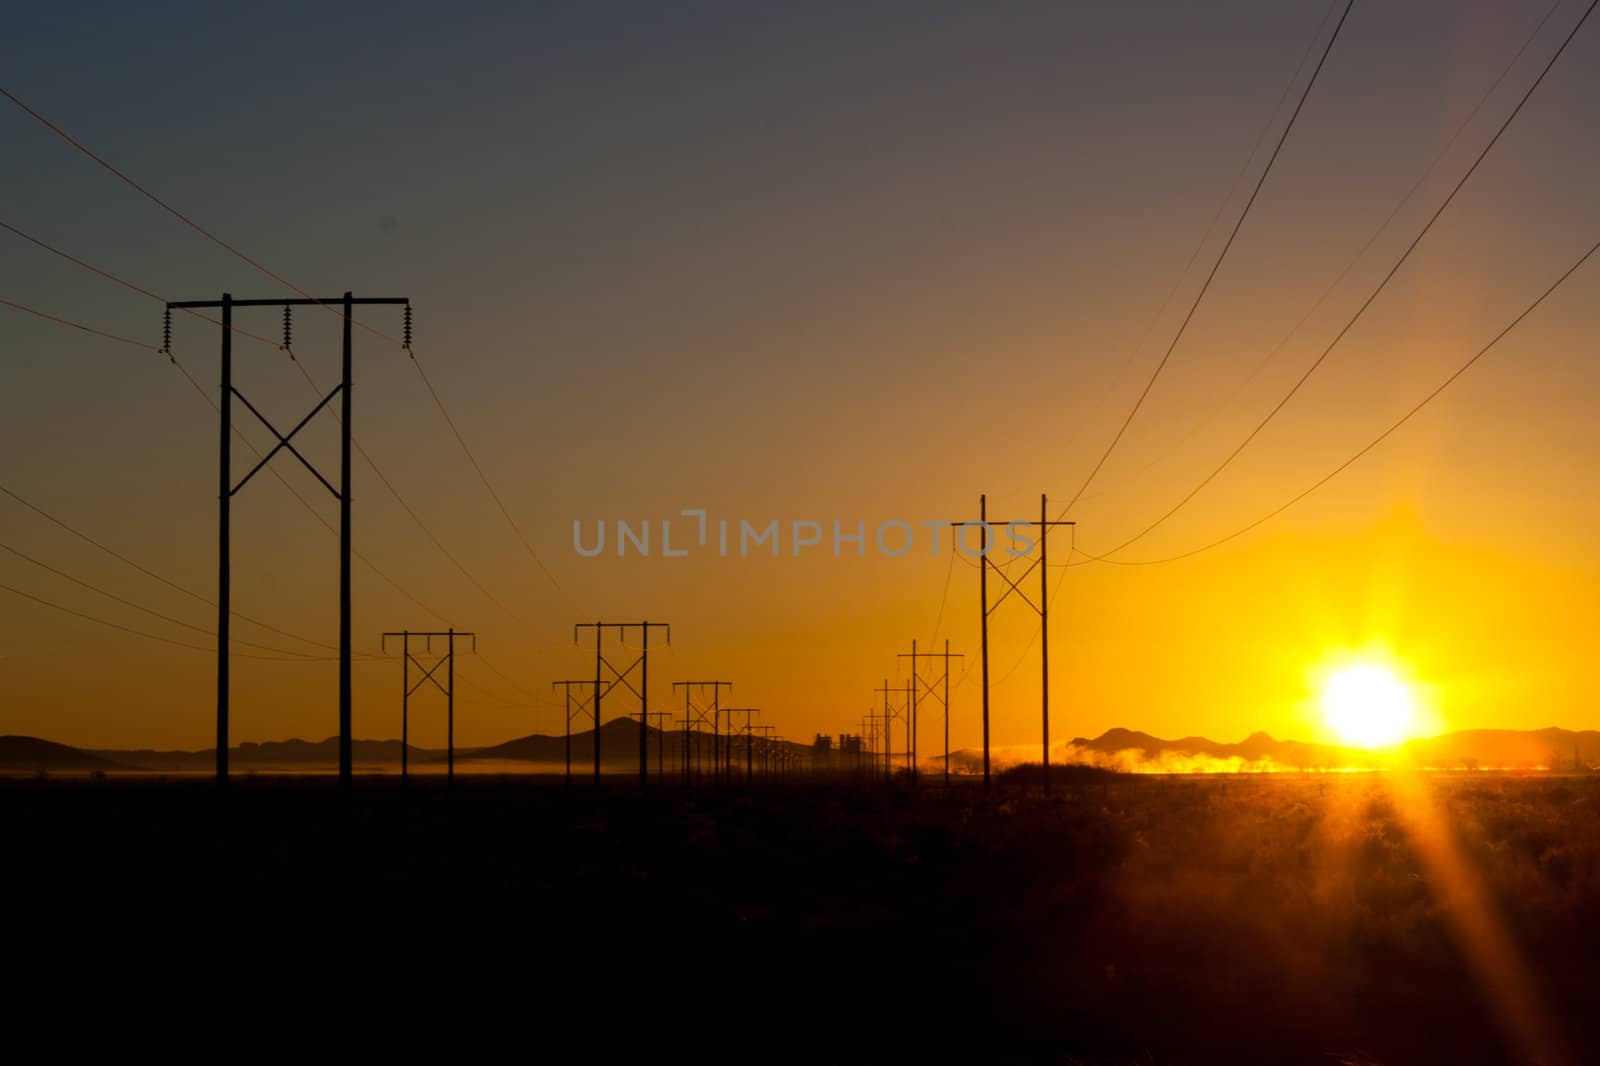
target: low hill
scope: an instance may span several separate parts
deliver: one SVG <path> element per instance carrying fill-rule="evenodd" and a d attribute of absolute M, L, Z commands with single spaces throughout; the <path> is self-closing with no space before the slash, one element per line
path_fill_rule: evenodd
<path fill-rule="evenodd" d="M 1533 730 L 1465 730 L 1412 740 L 1391 748 L 1372 750 L 1293 740 L 1280 740 L 1260 731 L 1235 744 L 1198 737 L 1165 740 L 1145 733 L 1117 728 L 1091 739 L 1080 737 L 1052 751 L 1052 759 L 1065 763 L 1084 763 L 1118 769 L 1180 772 L 1214 770 L 1311 770 L 1378 767 L 1401 765 L 1437 769 L 1515 769 L 1586 770 L 1600 763 L 1600 732 L 1589 730 L 1578 732 L 1556 728 Z"/>
<path fill-rule="evenodd" d="M 229 749 L 230 767 L 242 769 L 270 769 L 305 770 L 337 767 L 339 759 L 339 738 L 331 737 L 319 742 L 293 739 L 260 743 L 246 742 Z M 214 768 L 216 759 L 215 747 L 194 751 L 141 749 L 128 751 L 106 750 L 91 752 L 93 756 L 134 764 L 145 769 L 165 771 L 205 771 Z M 398 740 L 358 740 L 352 740 L 352 758 L 357 765 L 378 765 L 399 764 L 402 746 Z M 408 748 L 410 759 L 420 762 L 444 757 L 444 753 L 412 746 Z"/>
<path fill-rule="evenodd" d="M 138 767 L 65 745 L 30 736 L 6 735 L 0 737 L 0 771 L 57 771 L 132 770 Z"/>
<path fill-rule="evenodd" d="M 509 760 L 548 764 L 562 764 L 566 761 L 567 739 L 564 735 L 531 734 L 496 746 L 478 749 L 465 755 L 457 753 L 457 762 Z M 636 720 L 618 718 L 604 723 L 600 731 L 600 751 L 602 767 L 612 771 L 638 768 L 640 725 Z M 714 746 L 719 744 L 736 769 L 759 758 L 760 744 L 759 736 L 752 740 L 744 733 L 714 735 L 706 731 L 688 734 L 688 747 L 697 763 L 710 763 Z M 669 773 L 682 766 L 686 738 L 682 730 L 647 727 L 645 740 L 648 760 L 653 771 L 659 761 Z M 594 755 L 594 731 L 590 729 L 571 734 L 571 759 L 574 767 L 592 766 Z M 811 746 L 780 740 L 783 749 L 795 755 L 810 754 Z"/>

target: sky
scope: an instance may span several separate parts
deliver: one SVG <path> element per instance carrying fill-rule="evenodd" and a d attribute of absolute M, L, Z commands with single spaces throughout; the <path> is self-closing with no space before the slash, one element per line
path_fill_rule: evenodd
<path fill-rule="evenodd" d="M 472 746 L 562 728 L 557 679 L 593 677 L 593 646 L 572 647 L 575 621 L 669 621 L 672 644 L 650 654 L 651 709 L 682 709 L 671 680 L 719 678 L 785 737 L 856 731 L 882 684 L 904 685 L 911 642 L 956 651 L 950 734 L 956 748 L 979 742 L 979 570 L 919 524 L 934 519 L 1035 518 L 1045 493 L 1053 519 L 1085 482 L 1165 352 L 1239 215 L 1343 6 L 1319 0 L 1125 4 L 717 4 L 319 5 L 262 17 L 198 4 L 9 7 L 0 84 L 179 211 L 301 290 L 412 299 L 416 355 L 357 331 L 353 435 L 400 498 L 358 457 L 352 490 L 355 606 L 355 734 L 398 736 L 400 668 L 381 632 L 454 626 L 478 635 L 459 660 L 456 741 Z M 1584 12 L 1585 2 L 1357 2 L 1209 290 L 1128 430 L 1050 542 L 1050 708 L 1054 741 L 1125 725 L 1165 736 L 1330 738 L 1314 706 L 1318 671 L 1354 655 L 1390 661 L 1424 695 L 1429 728 L 1600 726 L 1590 663 L 1600 579 L 1590 548 L 1600 509 L 1585 484 L 1600 450 L 1590 364 L 1599 264 L 1577 274 L 1425 412 L 1334 481 L 1269 523 L 1194 557 L 1158 565 L 1056 564 L 1114 548 L 1161 516 L 1246 437 L 1376 288 Z M 1584 28 L 1408 261 L 1292 401 L 1212 485 L 1118 559 L 1151 561 L 1201 548 L 1272 511 L 1342 462 L 1426 395 L 1600 239 L 1592 177 L 1600 152 L 1600 20 Z M 119 552 L 210 600 L 216 588 L 217 416 L 168 358 L 0 307 L 0 485 Z M 214 656 L 144 639 L 0 591 L 1 729 L 88 747 L 204 747 L 214 740 Z M 294 295 L 128 187 L 18 108 L 0 99 L 0 220 L 169 300 Z M 258 478 L 234 498 L 234 608 L 323 645 L 337 641 L 337 566 L 336 503 L 291 457 Z M 0 230 L 0 298 L 158 346 L 162 307 Z M 335 663 L 233 659 L 233 739 L 323 738 L 338 731 Z M 102 589 L 207 631 L 214 610 L 117 562 L 0 495 L 0 543 Z M 994 612 L 990 635 L 994 742 L 1037 743 L 1041 697 L 1037 619 L 1015 595 Z M 0 583 L 107 621 L 208 647 L 211 640 L 0 552 Z M 317 398 L 284 352 L 242 336 L 235 343 L 235 382 L 280 427 L 293 425 Z M 313 306 L 294 316 L 295 356 L 323 388 L 338 375 L 339 319 Z M 216 397 L 217 327 L 178 316 L 172 355 Z M 652 555 L 577 552 L 601 520 L 653 525 Z M 780 556 L 713 551 L 718 519 L 783 530 Z M 338 427 L 324 415 L 296 441 L 337 480 Z M 684 509 L 708 512 L 712 546 L 664 558 L 660 522 L 670 518 L 675 548 L 695 525 Z M 327 649 L 236 620 L 235 638 L 322 657 Z M 443 707 L 418 696 L 411 736 L 442 745 Z M 891 519 L 919 533 L 912 551 L 888 558 L 871 539 Z M 866 553 L 832 552 L 833 522 L 867 527 Z M 240 327 L 277 339 L 279 310 L 239 311 Z M 791 552 L 795 521 L 820 523 L 822 545 Z M 398 337 L 399 311 L 378 307 L 357 317 Z M 272 438 L 238 407 L 235 423 L 259 447 Z M 1378 227 L 1446 147 L 1431 175 L 1382 230 Z M 922 751 L 936 750 L 937 710 L 923 720 Z M 473 457 L 432 402 L 422 368 Z M 605 717 L 637 710 L 618 690 Z"/>

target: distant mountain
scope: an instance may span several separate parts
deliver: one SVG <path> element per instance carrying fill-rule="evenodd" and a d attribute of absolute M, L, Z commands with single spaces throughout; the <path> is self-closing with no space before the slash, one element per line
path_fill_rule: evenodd
<path fill-rule="evenodd" d="M 245 769 L 287 769 L 302 770 L 337 766 L 339 759 L 339 738 L 331 737 L 319 742 L 296 739 L 260 743 L 246 742 L 229 749 L 230 766 Z M 158 750 L 102 750 L 89 753 L 97 757 L 131 763 L 150 770 L 175 771 L 202 771 L 214 768 L 216 759 L 215 747 L 196 751 Z M 397 740 L 358 740 L 352 740 L 352 758 L 356 765 L 376 765 L 399 764 L 402 744 Z M 419 763 L 445 757 L 444 752 L 409 746 L 409 758 Z"/>
<path fill-rule="evenodd" d="M 132 770 L 138 767 L 65 745 L 30 736 L 6 735 L 0 737 L 0 771 L 57 771 Z"/>
<path fill-rule="evenodd" d="M 1127 728 L 1113 728 L 1094 738 L 1080 737 L 1052 748 L 1052 763 L 1081 764 L 1126 771 L 1172 772 L 1363 769 L 1407 764 L 1438 769 L 1600 769 L 1600 731 L 1551 728 L 1535 730 L 1466 730 L 1413 740 L 1392 748 L 1371 750 L 1276 738 L 1258 731 L 1237 742 L 1221 742 L 1197 735 L 1171 740 Z M 215 765 L 215 751 L 100 750 L 84 751 L 32 737 L 0 736 L 0 770 L 91 770 L 210 771 Z M 240 770 L 330 770 L 338 765 L 337 737 L 317 742 L 297 740 L 242 744 L 230 750 L 230 764 Z M 504 761 L 559 767 L 566 760 L 567 740 L 563 735 L 530 734 L 492 747 L 456 750 L 458 763 Z M 610 773 L 637 767 L 640 727 L 638 721 L 617 717 L 600 729 L 602 767 Z M 684 735 L 681 729 L 650 728 L 645 739 L 651 767 L 661 763 L 669 774 L 683 765 Z M 395 767 L 400 761 L 400 743 L 395 740 L 354 740 L 353 753 L 357 767 Z M 1039 759 L 1036 744 L 994 748 L 990 758 L 996 771 Z M 592 766 L 594 730 L 585 730 L 570 736 L 573 768 Z M 982 769 L 981 751 L 966 749 L 950 752 L 951 770 L 971 774 Z M 690 733 L 690 749 L 702 764 L 710 763 L 713 741 L 710 732 Z M 736 770 L 746 760 L 746 736 L 721 734 Z M 412 765 L 441 763 L 447 756 L 443 750 L 409 747 Z M 810 757 L 811 745 L 784 741 L 785 751 Z M 932 753 L 921 760 L 930 770 L 939 767 L 942 757 Z M 837 756 L 821 765 L 849 766 L 853 757 Z"/>
<path fill-rule="evenodd" d="M 465 756 L 458 753 L 457 759 L 476 760 L 511 760 L 541 763 L 565 763 L 569 743 L 564 735 L 532 734 L 491 747 L 479 749 Z M 630 763 L 636 767 L 638 758 L 639 726 L 635 721 L 619 718 L 603 724 L 600 731 L 601 760 L 604 766 Z M 594 750 L 594 732 L 591 728 L 571 735 L 571 757 L 575 766 L 592 765 Z M 651 727 L 647 739 L 650 755 L 653 760 L 662 731 Z M 681 743 L 677 735 L 673 735 L 671 751 L 681 760 Z"/>
<path fill-rule="evenodd" d="M 338 737 L 331 737 L 317 743 L 299 739 L 261 743 L 246 742 L 230 749 L 230 767 L 239 770 L 327 770 L 338 766 Z M 456 748 L 456 763 L 510 761 L 553 766 L 566 762 L 567 737 L 532 734 L 487 748 Z M 153 771 L 206 772 L 215 767 L 215 747 L 194 751 L 141 749 L 135 750 L 101 750 L 80 754 L 103 760 L 107 769 L 118 763 Z M 602 766 L 610 773 L 637 768 L 640 724 L 634 720 L 619 718 L 606 722 L 600 730 Z M 661 763 L 669 774 L 682 765 L 684 743 L 682 730 L 649 728 L 646 740 L 651 768 Z M 401 743 L 396 740 L 354 740 L 352 744 L 355 766 L 392 768 L 400 763 Z M 572 761 L 575 768 L 593 765 L 594 730 L 585 730 L 571 734 Z M 441 749 L 420 749 L 411 745 L 408 755 L 413 766 L 445 762 L 448 753 Z M 698 761 L 710 763 L 714 743 L 710 732 L 692 734 L 691 747 Z M 722 734 L 722 744 L 732 743 L 731 756 L 736 768 L 746 759 L 745 736 Z M 794 752 L 809 752 L 809 746 L 785 742 L 785 747 Z"/>
<path fill-rule="evenodd" d="M 1053 761 L 1086 763 L 1115 769 L 1168 771 L 1374 768 L 1404 764 L 1437 769 L 1586 769 L 1600 764 L 1600 732 L 1548 728 L 1537 730 L 1466 730 L 1412 740 L 1387 749 L 1364 749 L 1291 740 L 1278 740 L 1260 731 L 1237 743 L 1217 742 L 1201 736 L 1167 740 L 1133 730 L 1114 728 L 1093 739 L 1080 737 L 1051 751 Z"/>
<path fill-rule="evenodd" d="M 491 747 L 478 749 L 465 755 L 457 751 L 457 761 L 509 760 L 549 764 L 564 764 L 568 739 L 563 735 L 532 734 Z M 609 770 L 636 769 L 638 764 L 640 724 L 632 719 L 618 718 L 604 723 L 600 730 L 600 750 L 602 766 Z M 647 756 L 653 771 L 659 759 L 670 774 L 675 766 L 681 768 L 684 749 L 683 730 L 647 727 Z M 571 756 L 574 767 L 592 766 L 594 754 L 594 730 L 588 729 L 571 735 Z M 707 762 L 711 760 L 714 740 L 710 731 L 690 734 L 690 747 L 696 758 Z M 720 735 L 721 745 L 731 744 L 731 757 L 736 767 L 744 765 L 747 757 L 745 734 Z M 810 746 L 783 740 L 782 746 L 793 753 L 810 752 Z M 759 751 L 759 743 L 751 743 L 749 754 L 752 760 Z"/>

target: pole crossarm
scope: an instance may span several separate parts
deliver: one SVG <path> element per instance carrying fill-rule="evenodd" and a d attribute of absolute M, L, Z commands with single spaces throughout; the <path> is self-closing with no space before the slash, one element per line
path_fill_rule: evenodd
<path fill-rule="evenodd" d="M 238 483 L 230 489 L 230 495 L 235 495 L 281 450 L 287 449 L 337 499 L 343 500 L 343 490 L 337 490 L 291 442 L 292 438 L 312 420 L 331 400 L 343 391 L 342 383 L 328 393 L 287 435 L 282 434 L 235 386 L 230 390 L 260 422 L 279 440 Z"/>
<path fill-rule="evenodd" d="M 890 703 L 888 696 L 892 694 L 903 697 L 905 693 L 905 688 L 897 686 L 890 686 L 886 680 L 884 685 L 874 690 L 875 694 L 884 695 L 884 713 L 879 716 L 893 722 L 900 719 L 909 711 L 908 705 L 902 700 L 900 705 L 896 706 Z"/>
<path fill-rule="evenodd" d="M 908 652 L 898 653 L 897 658 L 912 659 L 913 678 L 918 687 L 918 697 L 929 696 L 943 704 L 946 698 L 935 686 L 945 679 L 949 671 L 948 659 L 957 659 L 964 658 L 963 653 Z M 943 674 L 931 675 L 920 672 L 919 660 L 946 660 Z"/>
<path fill-rule="evenodd" d="M 987 611 L 991 614 L 1014 592 L 1026 602 L 1036 613 L 1043 614 L 1041 607 L 1037 604 L 1021 589 L 1020 585 L 1040 564 L 1042 554 L 1033 558 L 1026 570 L 1014 580 L 991 558 L 987 548 L 980 559 L 980 565 L 987 565 L 1009 586 L 999 599 L 987 607 Z M 998 520 L 988 520 L 990 525 L 999 526 L 1027 525 L 1034 528 L 1042 527 L 1046 530 L 1060 526 L 1076 526 L 1076 521 L 1045 521 L 1017 520 L 1013 522 L 1002 522 Z"/>
<path fill-rule="evenodd" d="M 616 666 L 602 656 L 601 660 L 605 667 L 610 670 L 614 676 L 606 685 L 602 693 L 602 698 L 619 684 L 625 687 L 636 696 L 643 697 L 639 690 L 633 686 L 627 677 L 641 664 L 642 656 L 636 658 L 625 668 L 619 671 Z"/>
<path fill-rule="evenodd" d="M 192 301 L 168 301 L 165 306 L 170 309 L 193 309 L 216 308 L 226 306 L 245 307 L 325 306 L 335 308 L 347 303 L 357 306 L 382 305 L 410 306 L 409 297 L 381 298 L 352 298 L 347 295 L 325 299 L 305 298 L 208 300 Z"/>
<path fill-rule="evenodd" d="M 712 717 L 716 710 L 718 697 L 722 688 L 732 689 L 733 682 L 710 680 L 704 681 L 688 680 L 672 682 L 672 688 L 685 688 L 686 718 L 691 719 L 697 725 L 714 725 Z M 708 687 L 712 688 L 714 702 L 710 708 L 706 708 L 694 701 L 692 693 L 696 689 L 703 691 Z"/>
<path fill-rule="evenodd" d="M 1004 570 L 986 557 L 981 561 L 983 565 L 989 566 L 1009 587 L 1002 593 L 1001 597 L 988 607 L 988 612 L 992 615 L 1007 598 L 1014 592 L 1037 613 L 1041 613 L 1041 608 L 1024 592 L 1019 588 L 1017 582 L 1026 577 L 1037 565 L 1037 559 L 1033 562 L 1020 578 L 1014 581 L 1006 574 Z"/>
<path fill-rule="evenodd" d="M 576 697 L 572 695 L 572 686 L 587 686 L 593 683 L 589 680 L 561 680 L 551 682 L 552 688 L 564 687 L 566 692 L 567 716 L 569 723 L 574 717 L 591 713 L 587 706 L 590 702 L 591 696 Z"/>
<path fill-rule="evenodd" d="M 412 695 L 426 683 L 431 682 L 442 694 L 449 695 L 448 690 L 434 676 L 435 672 L 448 661 L 448 656 L 442 657 L 430 667 L 426 667 L 415 655 L 408 655 L 407 658 L 420 669 L 424 670 L 423 677 L 407 691 L 407 696 Z"/>

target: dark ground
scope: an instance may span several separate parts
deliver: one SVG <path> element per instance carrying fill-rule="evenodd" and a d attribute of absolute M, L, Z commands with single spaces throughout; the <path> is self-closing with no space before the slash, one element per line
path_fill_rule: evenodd
<path fill-rule="evenodd" d="M 1060 786 L 1050 799 L 1012 783 L 986 801 L 975 787 L 898 789 L 834 782 L 719 792 L 578 785 L 485 777 L 432 780 L 358 779 L 348 806 L 328 778 L 238 778 L 224 798 L 205 780 L 0 780 L 6 971 L 22 980 L 8 1002 L 12 1038 L 32 1025 L 70 1036 L 199 1051 L 214 1020 L 232 1041 L 417 1050 L 430 1041 L 546 1058 L 563 1032 L 607 1062 L 626 1044 L 687 1047 L 695 1058 L 903 1061 L 908 1058 L 1090 1062 L 1516 1062 L 1462 953 L 1440 888 L 1408 840 L 1403 814 L 1380 777 L 1331 774 L 1322 778 L 1120 779 Z M 1600 779 L 1459 776 L 1430 784 L 1497 914 L 1536 973 L 1543 1002 L 1578 1062 L 1600 1038 Z"/>

